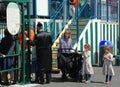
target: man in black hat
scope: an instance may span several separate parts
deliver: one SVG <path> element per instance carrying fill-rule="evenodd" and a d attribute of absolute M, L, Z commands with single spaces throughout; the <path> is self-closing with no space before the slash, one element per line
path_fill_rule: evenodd
<path fill-rule="evenodd" d="M 43 28 L 42 24 L 39 22 L 38 21 L 37 28 L 37 34 L 35 39 L 36 45 L 36 49 L 37 61 L 37 65 L 38 71 L 37 69 L 38 73 L 37 71 L 37 76 L 36 76 L 38 81 L 39 81 L 40 84 L 44 84 L 45 80 L 44 79 L 44 74 L 46 74 L 46 83 L 50 83 L 51 72 L 52 68 L 52 52 L 51 48 L 52 44 L 52 38 L 50 34 L 50 33 L 44 31 Z"/>

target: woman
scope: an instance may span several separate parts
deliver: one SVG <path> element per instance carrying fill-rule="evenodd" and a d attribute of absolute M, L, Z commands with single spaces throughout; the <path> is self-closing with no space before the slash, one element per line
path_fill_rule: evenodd
<path fill-rule="evenodd" d="M 2 70 L 11 69 L 13 67 L 14 63 L 14 57 L 6 57 L 4 56 L 8 54 L 12 54 L 16 51 L 14 51 L 15 47 L 15 42 L 12 35 L 9 33 L 7 29 L 5 29 L 4 33 L 5 37 L 2 38 L 0 45 L 0 53 L 4 58 L 1 59 L 1 68 Z M 5 76 L 3 76 L 3 80 L 4 80 L 2 84 L 5 83 L 5 84 L 9 84 L 13 81 L 9 81 L 11 80 L 13 75 L 13 71 L 7 71 L 9 72 L 5 72 L 3 75 Z"/>
<path fill-rule="evenodd" d="M 64 32 L 64 36 L 61 40 L 60 38 L 60 46 L 59 51 L 58 55 L 59 53 L 58 61 L 59 65 L 58 63 L 60 70 L 61 68 L 62 76 L 62 81 L 65 81 L 67 78 L 67 62 L 70 61 L 70 58 L 68 58 L 66 59 L 63 55 L 62 57 L 61 53 L 71 53 L 72 51 L 72 39 L 70 38 L 71 32 L 67 30 Z M 68 66 L 70 66 L 69 64 Z"/>
<path fill-rule="evenodd" d="M 70 38 L 71 32 L 67 30 L 64 32 L 64 36 L 60 41 L 60 48 L 62 53 L 71 53 L 72 49 L 72 39 Z"/>

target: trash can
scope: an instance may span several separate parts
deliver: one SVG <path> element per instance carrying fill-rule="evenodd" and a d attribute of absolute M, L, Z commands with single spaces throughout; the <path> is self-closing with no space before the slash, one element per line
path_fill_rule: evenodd
<path fill-rule="evenodd" d="M 101 42 L 100 40 L 99 47 L 99 66 L 102 66 L 103 64 L 103 56 L 105 52 L 104 51 L 104 47 L 106 46 L 110 46 L 112 49 L 113 45 L 112 42 L 107 40 L 102 40 Z"/>
<path fill-rule="evenodd" d="M 114 65 L 119 66 L 120 66 L 120 55 L 116 55 L 116 64 Z"/>

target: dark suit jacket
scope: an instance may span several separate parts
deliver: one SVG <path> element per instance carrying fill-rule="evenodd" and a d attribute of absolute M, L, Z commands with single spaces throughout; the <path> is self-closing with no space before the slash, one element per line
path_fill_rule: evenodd
<path fill-rule="evenodd" d="M 38 34 L 37 34 L 35 39 L 36 41 L 36 50 L 37 60 L 38 64 L 37 62 L 38 66 L 38 69 L 41 69 L 47 71 L 52 69 L 52 52 L 51 48 L 52 44 L 52 38 L 50 34 L 50 33 L 42 31 Z"/>

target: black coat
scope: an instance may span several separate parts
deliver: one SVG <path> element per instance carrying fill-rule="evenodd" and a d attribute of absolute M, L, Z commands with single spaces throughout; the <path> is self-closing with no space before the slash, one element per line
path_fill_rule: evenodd
<path fill-rule="evenodd" d="M 10 35 L 8 36 L 4 36 L 6 37 L 2 38 L 0 45 L 0 53 L 5 55 L 14 53 L 15 51 L 14 52 L 15 46 L 15 42 L 12 36 Z M 14 57 L 8 57 L 6 58 L 7 57 L 0 59 L 0 62 L 1 66 L 0 64 L 1 69 L 7 69 L 13 66 L 14 62 Z"/>
<path fill-rule="evenodd" d="M 14 52 L 15 42 L 16 41 L 14 41 L 12 36 L 7 36 L 3 38 L 2 39 L 0 45 L 0 53 L 4 54 L 4 55 L 13 53 Z"/>
<path fill-rule="evenodd" d="M 52 68 L 52 52 L 51 48 L 52 44 L 52 38 L 50 34 L 50 33 L 42 31 L 40 33 L 36 35 L 36 40 L 35 38 L 36 42 L 36 51 L 37 59 L 38 69 L 42 69 L 42 70 L 46 71 L 50 70 L 51 72 Z"/>

